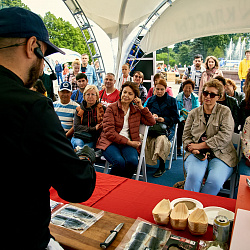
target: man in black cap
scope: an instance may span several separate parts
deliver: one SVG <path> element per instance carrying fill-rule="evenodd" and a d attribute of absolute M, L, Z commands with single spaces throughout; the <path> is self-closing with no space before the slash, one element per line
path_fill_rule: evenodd
<path fill-rule="evenodd" d="M 51 236 L 48 227 L 50 220 L 50 201 L 49 190 L 52 185 L 57 190 L 60 197 L 71 202 L 82 202 L 88 199 L 94 190 L 96 177 L 93 165 L 95 157 L 92 149 L 85 147 L 77 156 L 67 138 L 50 100 L 38 93 L 28 89 L 38 78 L 43 69 L 43 57 L 53 53 L 62 51 L 50 42 L 48 33 L 41 18 L 37 15 L 25 9 L 13 7 L 0 10 L 0 112 L 1 116 L 0 129 L 2 133 L 1 140 L 2 145 L 1 149 L 1 188 L 3 237 L 9 245 L 1 248 L 6 249 L 46 249 L 51 240 Z M 14 240 L 8 240 L 6 236 L 11 236 Z"/>

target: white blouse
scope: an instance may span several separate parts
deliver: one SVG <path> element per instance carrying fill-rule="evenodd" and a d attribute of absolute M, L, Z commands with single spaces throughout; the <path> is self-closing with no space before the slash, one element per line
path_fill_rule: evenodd
<path fill-rule="evenodd" d="M 130 106 L 129 108 L 125 116 L 124 115 L 124 120 L 123 127 L 119 134 L 125 137 L 130 140 L 129 125 L 128 120 L 130 112 Z"/>

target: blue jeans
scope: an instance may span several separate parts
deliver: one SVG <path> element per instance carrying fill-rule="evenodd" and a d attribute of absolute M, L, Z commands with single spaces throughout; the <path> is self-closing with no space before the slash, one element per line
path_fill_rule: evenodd
<path fill-rule="evenodd" d="M 250 176 L 250 167 L 246 165 L 246 160 L 248 160 L 244 157 L 242 157 L 241 161 L 239 163 L 239 168 L 238 170 L 240 175 L 245 175 Z"/>
<path fill-rule="evenodd" d="M 112 168 L 110 172 L 110 174 L 124 177 L 128 178 L 132 178 L 133 175 L 137 167 L 138 163 L 138 153 L 136 149 L 130 146 L 126 145 L 119 145 L 115 143 L 112 143 L 107 149 L 102 151 L 103 155 L 110 164 L 112 164 Z"/>
<path fill-rule="evenodd" d="M 72 137 L 71 142 L 72 145 L 74 149 L 78 146 L 82 148 L 84 145 L 88 145 L 90 148 L 94 148 L 95 147 L 95 143 L 94 142 L 90 142 L 86 143 L 82 140 L 78 138 Z"/>
<path fill-rule="evenodd" d="M 242 79 L 241 82 L 241 92 L 243 92 L 243 86 L 245 82 L 245 79 Z"/>
<path fill-rule="evenodd" d="M 58 83 L 59 86 L 60 82 L 61 79 L 61 82 L 63 82 L 62 75 L 62 73 L 60 72 L 56 72 Z M 59 81 L 59 77 L 60 79 Z"/>
<path fill-rule="evenodd" d="M 201 161 L 192 154 L 191 153 L 185 161 L 184 165 L 187 173 L 184 189 L 187 190 L 204 193 L 213 195 L 217 195 L 222 187 L 225 181 L 231 176 L 233 172 L 233 168 L 230 167 L 218 158 L 214 158 L 210 160 Z M 207 178 L 205 184 L 201 189 L 202 181 L 207 171 Z"/>

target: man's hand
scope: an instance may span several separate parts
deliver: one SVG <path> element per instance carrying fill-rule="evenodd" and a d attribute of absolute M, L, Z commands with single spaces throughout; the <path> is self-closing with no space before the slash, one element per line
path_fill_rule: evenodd
<path fill-rule="evenodd" d="M 76 152 L 77 156 L 81 159 L 81 158 L 84 159 L 84 157 L 87 157 L 92 164 L 96 161 L 95 153 L 94 149 L 93 149 L 86 145 L 84 145 L 84 147 Z"/>

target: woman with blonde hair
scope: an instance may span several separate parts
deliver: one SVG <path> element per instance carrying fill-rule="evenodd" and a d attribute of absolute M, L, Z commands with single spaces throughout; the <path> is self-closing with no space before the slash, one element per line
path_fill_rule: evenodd
<path fill-rule="evenodd" d="M 102 124 L 104 113 L 104 109 L 103 105 L 99 103 L 99 91 L 95 85 L 87 85 L 84 90 L 83 95 L 84 99 L 80 106 L 76 108 L 76 112 L 74 118 L 74 135 L 72 138 L 71 142 L 74 148 L 78 147 L 76 146 L 83 147 L 85 144 L 92 148 L 95 147 L 96 142 L 101 132 L 102 128 Z"/>
<path fill-rule="evenodd" d="M 221 70 L 219 70 L 219 62 L 217 58 L 213 56 L 208 56 L 205 61 L 205 67 L 206 69 L 202 74 L 200 82 L 199 91 L 199 98 L 200 104 L 202 101 L 202 93 L 203 85 L 211 79 L 214 79 L 217 75 L 223 76 L 223 74 Z"/>
<path fill-rule="evenodd" d="M 71 65 L 72 65 L 73 72 L 68 74 L 67 76 L 66 74 L 65 81 L 66 81 L 70 82 L 72 87 L 72 91 L 77 89 L 77 82 L 76 77 L 79 72 L 80 74 L 81 64 L 81 63 L 79 59 L 75 59 L 72 63 Z"/>
<path fill-rule="evenodd" d="M 218 194 L 224 183 L 231 175 L 237 163 L 237 154 L 232 142 L 232 137 L 234 130 L 234 121 L 230 109 L 227 107 L 216 102 L 222 97 L 224 89 L 223 85 L 217 79 L 213 79 L 203 85 L 202 96 L 203 105 L 190 111 L 187 118 L 184 129 L 182 138 L 183 142 L 183 147 L 186 151 L 184 165 L 187 174 L 184 189 L 187 190 L 214 195 Z M 204 176 L 207 173 L 206 183 L 202 185 Z"/>

